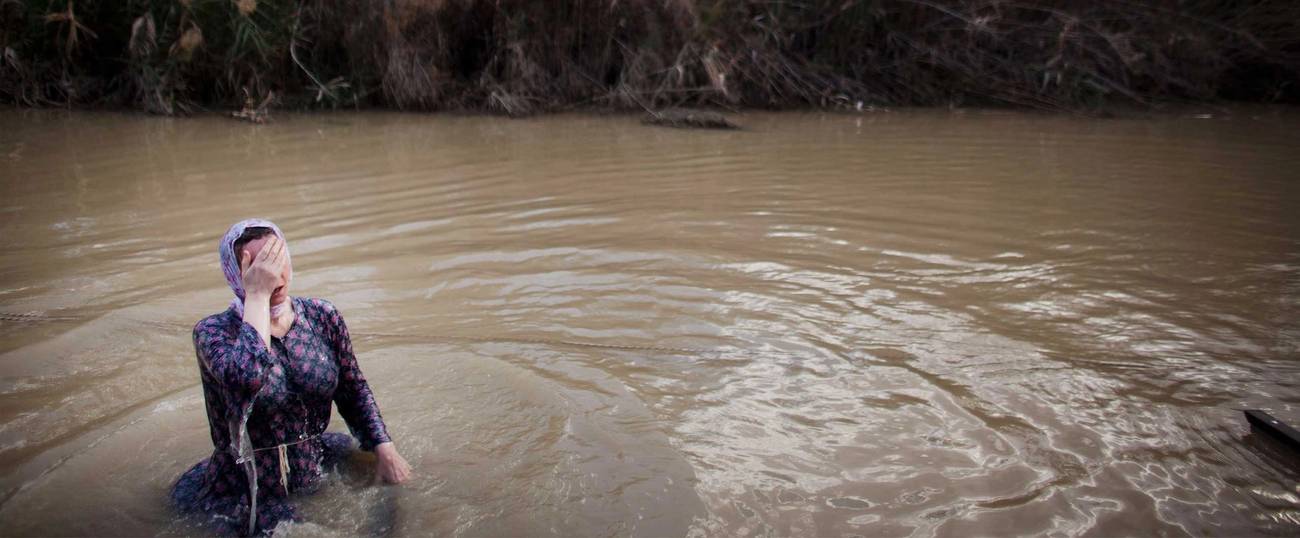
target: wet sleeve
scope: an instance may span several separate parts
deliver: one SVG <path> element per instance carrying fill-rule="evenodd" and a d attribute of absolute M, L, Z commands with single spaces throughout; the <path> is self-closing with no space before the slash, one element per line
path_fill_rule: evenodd
<path fill-rule="evenodd" d="M 359 366 L 353 351 L 349 333 L 343 318 L 332 304 L 325 303 L 325 314 L 328 324 L 334 328 L 334 343 L 339 363 L 339 382 L 334 395 L 334 400 L 351 433 L 358 440 L 362 450 L 370 451 L 377 445 L 391 441 L 372 392 Z"/>
<path fill-rule="evenodd" d="M 206 369 L 224 392 L 238 396 L 254 395 L 262 386 L 264 375 L 274 364 L 270 354 L 261 337 L 253 326 L 241 320 L 241 326 L 233 339 L 223 326 L 213 321 L 200 322 L 193 330 L 193 341 L 200 364 Z"/>

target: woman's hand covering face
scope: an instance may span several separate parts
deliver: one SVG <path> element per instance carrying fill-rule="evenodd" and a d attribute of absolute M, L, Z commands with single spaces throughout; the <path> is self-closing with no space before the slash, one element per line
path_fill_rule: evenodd
<path fill-rule="evenodd" d="M 244 250 L 241 262 L 241 276 L 246 296 L 253 295 L 259 295 L 269 297 L 282 283 L 286 261 L 285 250 L 285 242 L 273 234 L 262 246 L 254 257 L 248 250 Z"/>

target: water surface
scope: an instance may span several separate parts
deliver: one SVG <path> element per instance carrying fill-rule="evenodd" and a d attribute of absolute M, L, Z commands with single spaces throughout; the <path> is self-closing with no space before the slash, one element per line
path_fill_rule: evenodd
<path fill-rule="evenodd" d="M 1300 424 L 1300 113 L 1241 108 L 1204 117 L 1176 114 L 1129 121 L 993 112 L 892 112 L 867 115 L 745 114 L 740 133 L 645 128 L 632 117 L 556 116 L 528 119 L 377 113 L 282 115 L 260 127 L 216 117 L 170 119 L 109 113 L 0 111 L 0 535 L 170 535 L 196 532 L 166 506 L 166 489 L 183 470 L 211 452 L 189 328 L 229 300 L 217 263 L 216 242 L 231 222 L 254 215 L 273 219 L 286 231 L 295 256 L 294 294 L 329 298 L 343 311 L 390 430 L 419 475 L 403 488 L 367 484 L 363 457 L 318 495 L 300 502 L 306 520 L 285 534 L 495 536 L 1296 535 L 1300 530 L 1300 468 L 1294 455 L 1247 429 L 1238 408 L 1264 408 Z"/>

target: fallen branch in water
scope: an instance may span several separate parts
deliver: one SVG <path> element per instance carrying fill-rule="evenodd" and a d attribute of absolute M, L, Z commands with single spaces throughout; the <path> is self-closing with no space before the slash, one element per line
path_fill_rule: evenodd
<path fill-rule="evenodd" d="M 738 125 L 728 119 L 720 113 L 709 111 L 674 108 L 656 112 L 652 111 L 642 120 L 643 124 L 679 128 L 728 129 L 739 129 Z"/>
<path fill-rule="evenodd" d="M 245 103 L 243 108 L 239 111 L 231 113 L 232 117 L 258 124 L 266 123 L 270 119 L 269 106 L 274 97 L 274 92 L 269 92 L 260 104 L 256 104 L 250 93 L 245 88 Z"/>

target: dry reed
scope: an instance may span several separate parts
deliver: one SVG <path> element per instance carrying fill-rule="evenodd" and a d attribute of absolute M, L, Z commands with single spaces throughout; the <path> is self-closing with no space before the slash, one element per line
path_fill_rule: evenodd
<path fill-rule="evenodd" d="M 169 115 L 208 107 L 236 108 L 250 94 L 260 101 L 273 93 L 282 107 L 378 106 L 417 110 L 472 109 L 515 115 L 577 107 L 857 107 L 864 105 L 1006 105 L 1073 111 L 1115 103 L 1147 106 L 1160 103 L 1228 99 L 1297 102 L 1300 61 L 1300 3 L 1285 1 L 1181 0 L 1122 1 L 1018 0 L 624 0 L 541 2 L 522 0 L 121 0 L 0 0 L 0 100 L 27 106 L 117 105 Z"/>

